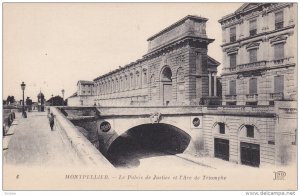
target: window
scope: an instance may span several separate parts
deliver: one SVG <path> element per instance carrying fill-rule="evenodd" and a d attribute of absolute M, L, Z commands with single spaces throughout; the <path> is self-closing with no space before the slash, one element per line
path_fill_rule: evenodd
<path fill-rule="evenodd" d="M 234 28 L 230 28 L 230 42 L 232 42 L 236 41 L 236 27 L 232 27 Z"/>
<path fill-rule="evenodd" d="M 249 137 L 254 138 L 254 126 L 248 125 L 244 126 L 246 127 L 246 136 Z"/>
<path fill-rule="evenodd" d="M 232 80 L 231 82 L 230 80 L 230 86 L 229 84 L 230 90 L 229 88 L 230 92 L 229 90 L 230 95 L 236 95 L 236 80 Z"/>
<path fill-rule="evenodd" d="M 236 54 L 232 54 L 231 56 L 230 54 L 230 68 L 235 68 L 236 66 Z"/>
<path fill-rule="evenodd" d="M 275 14 L 275 30 L 283 28 L 284 23 L 283 22 L 283 11 L 281 11 L 276 13 Z"/>
<path fill-rule="evenodd" d="M 230 42 L 232 42 L 236 41 L 236 27 L 232 27 L 234 28 L 230 28 Z"/>
<path fill-rule="evenodd" d="M 249 94 L 253 94 L 251 95 L 256 94 L 257 94 L 257 78 L 251 78 L 249 81 Z"/>
<path fill-rule="evenodd" d="M 249 50 L 249 62 L 252 63 L 257 62 L 257 49 L 253 49 Z"/>
<path fill-rule="evenodd" d="M 147 84 L 147 72 L 145 70 L 143 77 L 144 75 L 143 80 L 143 84 Z"/>
<path fill-rule="evenodd" d="M 225 124 L 223 123 L 218 123 L 219 125 L 219 133 L 221 134 L 225 134 Z"/>
<path fill-rule="evenodd" d="M 249 32 L 250 36 L 253 36 L 257 34 L 257 21 L 255 20 L 251 20 L 249 23 Z"/>
<path fill-rule="evenodd" d="M 277 43 L 279 44 L 275 44 L 274 47 L 274 59 L 276 60 L 283 59 L 284 57 L 284 43 Z"/>
<path fill-rule="evenodd" d="M 278 76 L 274 76 L 274 93 L 283 93 L 284 91 L 284 76 L 282 75 Z"/>

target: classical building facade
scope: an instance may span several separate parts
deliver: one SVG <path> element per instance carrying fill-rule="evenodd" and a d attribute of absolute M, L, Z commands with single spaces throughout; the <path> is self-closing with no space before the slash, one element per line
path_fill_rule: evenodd
<path fill-rule="evenodd" d="M 292 3 L 246 3 L 237 10 L 219 20 L 223 33 L 223 44 L 221 45 L 223 53 L 223 69 L 221 74 L 222 92 L 222 105 L 216 109 L 208 108 L 204 115 L 204 145 L 209 155 L 238 163 L 255 166 L 270 164 L 287 164 L 296 161 L 297 114 L 296 81 L 296 29 L 295 25 L 296 5 Z"/>
<path fill-rule="evenodd" d="M 89 103 L 91 106 L 95 104 L 99 106 L 132 105 L 197 105 L 201 102 L 207 102 L 217 96 L 217 67 L 220 63 L 207 55 L 207 45 L 215 40 L 207 38 L 206 31 L 206 18 L 195 16 L 187 16 L 159 32 L 148 39 L 148 52 L 142 58 L 111 72 L 94 79 L 94 86 L 93 103 Z"/>
<path fill-rule="evenodd" d="M 295 163 L 297 128 L 296 56 L 296 5 L 292 3 L 246 3 L 237 10 L 219 20 L 223 33 L 223 69 L 220 78 L 216 74 L 219 63 L 207 55 L 207 46 L 214 40 L 207 38 L 205 26 L 207 19 L 202 17 L 194 16 L 187 16 L 156 34 L 147 40 L 149 45 L 147 54 L 138 60 L 104 75 L 98 77 L 91 82 L 89 87 L 91 94 L 85 96 L 87 102 L 74 102 L 74 105 L 121 106 L 146 106 L 153 109 L 159 108 L 182 109 L 177 106 L 190 106 L 198 105 L 201 128 L 191 131 L 194 144 L 198 145 L 202 155 L 220 158 L 235 163 L 256 166 Z M 213 106 L 219 96 L 223 97 L 217 106 Z M 79 87 L 77 95 L 83 95 Z M 73 100 L 77 98 L 81 96 L 74 96 Z"/>
<path fill-rule="evenodd" d="M 274 105 L 274 101 L 279 100 L 296 100 L 296 90 L 295 85 L 297 72 L 295 67 L 296 63 L 296 33 L 295 20 L 296 6 L 291 3 L 246 3 L 232 14 L 225 16 L 219 20 L 222 27 L 223 39 L 222 49 L 223 53 L 223 70 L 222 75 L 223 105 Z"/>

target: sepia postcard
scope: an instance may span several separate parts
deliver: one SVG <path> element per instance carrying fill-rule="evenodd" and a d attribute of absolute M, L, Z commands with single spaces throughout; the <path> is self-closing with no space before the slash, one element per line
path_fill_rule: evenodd
<path fill-rule="evenodd" d="M 3 19 L 3 92 L 2 187 L 3 191 L 34 190 L 202 190 L 281 191 L 282 195 L 294 195 L 297 188 L 297 135 L 297 3 L 290 2 L 238 3 L 41 3 L 7 3 L 2 3 Z M 262 196 L 270 193 L 258 192 Z"/>

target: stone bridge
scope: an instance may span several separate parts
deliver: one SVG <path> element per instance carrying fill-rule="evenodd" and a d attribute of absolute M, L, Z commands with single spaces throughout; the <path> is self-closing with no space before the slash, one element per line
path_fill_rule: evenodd
<path fill-rule="evenodd" d="M 158 106 L 154 107 L 146 106 L 132 106 L 128 107 L 59 107 L 60 110 L 100 151 L 106 157 L 115 152 L 122 151 L 122 148 L 132 148 L 134 141 L 153 149 L 166 152 L 172 154 L 184 153 L 202 155 L 215 156 L 215 143 L 219 138 L 230 141 L 228 147 L 227 158 L 232 162 L 241 163 L 239 150 L 241 142 L 260 144 L 261 159 L 261 163 L 273 164 L 276 162 L 274 145 L 269 145 L 277 141 L 275 134 L 277 117 L 276 112 L 276 107 L 262 106 L 253 107 L 251 106 L 218 106 L 214 107 L 196 106 Z M 254 138 L 249 138 L 245 137 L 246 125 L 254 126 Z M 220 123 L 225 125 L 226 133 L 220 133 L 219 128 Z"/>

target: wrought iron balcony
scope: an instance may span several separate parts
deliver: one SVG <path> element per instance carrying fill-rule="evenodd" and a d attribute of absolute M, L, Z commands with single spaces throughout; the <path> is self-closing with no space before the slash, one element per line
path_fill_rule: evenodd
<path fill-rule="evenodd" d="M 275 100 L 283 100 L 284 99 L 284 95 L 281 91 L 280 93 L 270 93 L 270 99 Z"/>

